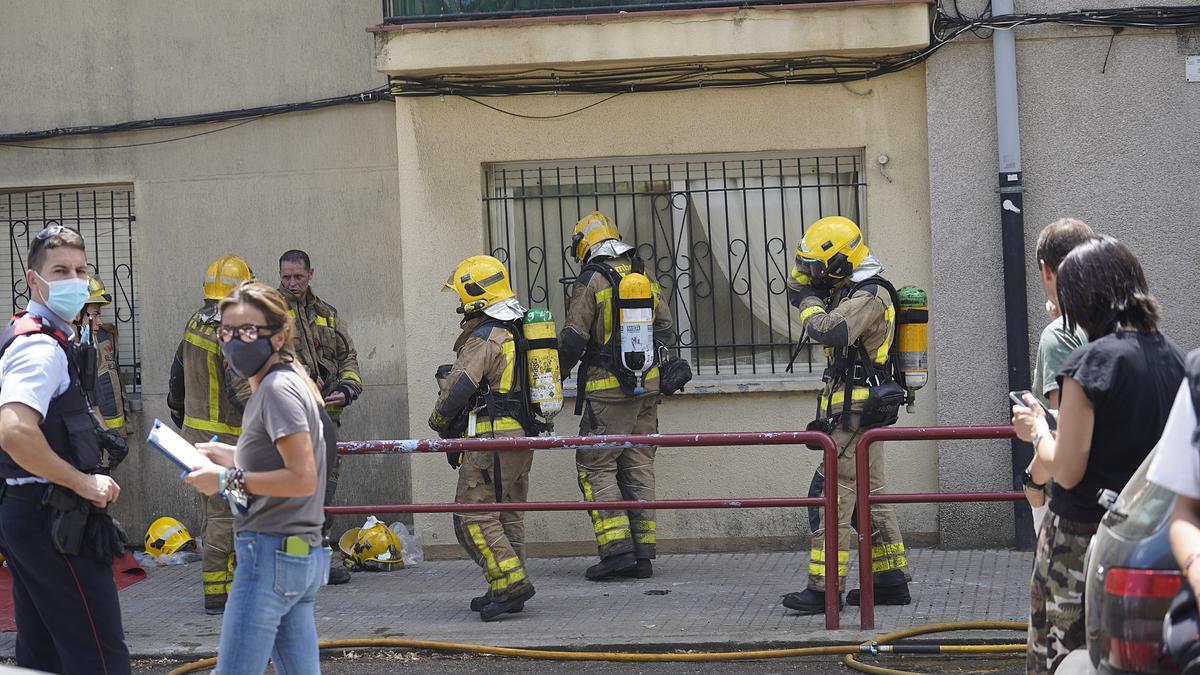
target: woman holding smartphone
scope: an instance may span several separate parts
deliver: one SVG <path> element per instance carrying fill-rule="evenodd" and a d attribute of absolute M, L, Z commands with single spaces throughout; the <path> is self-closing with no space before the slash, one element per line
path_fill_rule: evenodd
<path fill-rule="evenodd" d="M 1057 432 L 1051 434 L 1043 408 L 1029 395 L 1026 406 L 1013 406 L 1013 424 L 1018 437 L 1033 443 L 1038 460 L 1054 480 L 1049 516 L 1040 531 L 1031 586 L 1031 615 L 1027 657 L 1028 673 L 1053 672 L 1071 650 L 1085 646 L 1083 599 L 1085 550 L 1106 511 L 1096 501 L 1101 490 L 1120 491 L 1158 441 L 1183 375 L 1183 352 L 1158 329 L 1159 307 L 1149 292 L 1142 267 L 1129 248 L 1107 235 L 1078 246 L 1062 262 L 1056 279 L 1059 304 L 1070 331 L 1080 326 L 1092 340 L 1073 352 L 1059 372 L 1061 391 Z"/>
<path fill-rule="evenodd" d="M 292 329 L 286 302 L 277 290 L 261 283 L 246 281 L 220 303 L 221 324 L 217 332 L 225 360 L 236 373 L 248 379 L 253 392 L 246 406 L 237 448 L 217 442 L 196 446 L 213 462 L 190 471 L 185 480 L 205 494 L 225 493 L 234 506 L 237 568 L 224 615 L 216 673 L 264 672 L 270 658 L 277 673 L 319 673 L 320 665 L 314 614 L 314 600 L 329 568 L 329 551 L 322 546 L 323 503 L 327 459 L 321 419 L 321 398 L 313 382 L 295 364 L 291 349 Z"/>

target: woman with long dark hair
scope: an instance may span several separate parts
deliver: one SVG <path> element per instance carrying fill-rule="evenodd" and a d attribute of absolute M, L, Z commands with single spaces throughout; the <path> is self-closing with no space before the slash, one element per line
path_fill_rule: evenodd
<path fill-rule="evenodd" d="M 214 463 L 192 470 L 185 480 L 206 494 L 225 493 L 235 507 L 235 546 L 237 566 L 223 620 L 216 673 L 264 672 L 270 658 L 277 673 L 319 673 L 320 663 L 313 610 L 316 595 L 329 569 L 329 550 L 322 545 L 323 503 L 327 459 L 321 419 L 322 399 L 313 381 L 295 364 L 291 349 L 292 329 L 285 300 L 277 290 L 261 283 L 245 282 L 219 303 L 221 322 L 218 335 L 225 360 L 236 373 L 247 378 L 253 391 L 243 415 L 242 432 L 236 448 L 216 442 L 198 446 Z"/>
<path fill-rule="evenodd" d="M 1040 531 L 1031 586 L 1031 616 L 1026 667 L 1029 673 L 1053 672 L 1071 650 L 1085 646 L 1083 601 L 1085 551 L 1105 512 L 1096 499 L 1100 490 L 1120 491 L 1159 439 L 1183 375 L 1183 352 L 1158 330 L 1159 304 L 1149 292 L 1142 266 L 1128 247 L 1111 237 L 1103 236 L 1076 248 L 1062 261 L 1056 281 L 1059 303 L 1067 329 L 1083 328 L 1091 341 L 1073 352 L 1058 374 L 1061 392 L 1057 432 L 1051 431 L 1043 408 L 1029 395 L 1026 406 L 1013 406 L 1013 423 L 1017 436 L 1032 443 L 1040 463 L 1046 467 L 1054 481 L 1049 516 Z"/>

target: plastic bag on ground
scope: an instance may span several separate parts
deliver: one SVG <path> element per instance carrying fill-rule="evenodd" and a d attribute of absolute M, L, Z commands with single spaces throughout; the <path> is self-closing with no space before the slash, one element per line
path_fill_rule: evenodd
<path fill-rule="evenodd" d="M 195 551 L 180 551 L 172 554 L 157 556 L 136 550 L 133 555 L 138 564 L 144 568 L 187 564 L 201 560 L 201 554 Z"/>
<path fill-rule="evenodd" d="M 414 566 L 419 564 L 424 561 L 423 550 L 415 534 L 410 534 L 406 526 L 401 522 L 397 521 L 390 524 L 389 527 L 396 535 L 400 541 L 402 546 L 402 555 L 405 566 Z"/>

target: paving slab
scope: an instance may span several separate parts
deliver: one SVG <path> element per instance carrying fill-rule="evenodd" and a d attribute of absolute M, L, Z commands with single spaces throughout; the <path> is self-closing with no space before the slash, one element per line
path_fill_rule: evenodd
<path fill-rule="evenodd" d="M 390 573 L 356 573 L 351 584 L 322 588 L 315 608 L 319 638 L 398 637 L 523 647 L 613 647 L 642 650 L 683 646 L 707 649 L 761 645 L 802 645 L 863 641 L 881 633 L 936 622 L 1027 619 L 1032 553 L 1005 551 L 909 550 L 913 603 L 903 607 L 876 607 L 876 631 L 860 632 L 858 607 L 845 608 L 840 631 L 826 631 L 823 616 L 797 616 L 779 604 L 783 594 L 805 588 L 808 554 L 793 552 L 680 554 L 659 557 L 653 579 L 596 583 L 584 580 L 582 571 L 595 560 L 587 558 L 530 559 L 527 570 L 538 591 L 523 613 L 485 624 L 467 608 L 469 599 L 485 589 L 479 570 L 470 560 L 437 561 Z M 132 653 L 139 657 L 185 657 L 214 655 L 218 643 L 221 620 L 202 611 L 199 563 L 148 569 L 148 579 L 120 591 L 126 637 Z M 1010 631 L 954 634 L 950 640 L 1022 642 L 1025 636 Z M 15 633 L 0 634 L 0 656 L 12 657 Z M 850 587 L 856 586 L 857 566 L 851 566 Z"/>

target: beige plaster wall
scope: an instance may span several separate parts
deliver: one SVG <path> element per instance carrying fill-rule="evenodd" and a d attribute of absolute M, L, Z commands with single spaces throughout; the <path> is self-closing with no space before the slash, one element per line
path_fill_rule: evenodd
<path fill-rule="evenodd" d="M 707 153 L 859 149 L 866 159 L 868 241 L 897 282 L 930 286 L 924 71 L 918 68 L 859 84 L 625 95 L 586 111 L 553 120 L 517 119 L 457 97 L 402 99 L 396 103 L 400 204 L 406 376 L 410 393 L 408 426 L 415 436 L 429 436 L 425 421 L 436 394 L 433 370 L 452 356 L 451 346 L 458 333 L 454 299 L 438 291 L 448 272 L 460 258 L 485 250 L 485 229 L 480 199 L 484 165 L 496 162 Z M 728 448 L 660 451 L 658 462 L 658 492 L 661 497 L 779 496 L 805 494 L 818 456 L 802 448 Z M 662 432 L 802 429 L 816 407 L 810 390 L 751 394 L 686 395 L 665 401 L 660 412 Z M 659 540 L 703 538 L 732 544 L 733 539 L 807 536 L 806 512 L 798 510 L 680 511 L 660 514 Z M 531 478 L 531 499 L 578 499 L 572 452 L 546 451 L 537 456 Z M 916 445 L 889 452 L 896 491 L 936 490 L 938 461 L 931 445 Z M 585 542 L 591 537 L 588 519 L 581 513 L 531 514 L 527 516 L 529 542 Z M 446 501 L 453 495 L 455 476 L 440 456 L 413 457 L 413 501 Z M 489 103 L 525 115 L 548 115 L 572 110 L 595 100 L 584 96 L 493 98 Z M 449 515 L 418 516 L 417 526 L 426 544 L 453 544 Z M 937 530 L 934 507 L 900 506 L 902 525 L 909 532 L 933 533 Z M 916 415 L 901 418 L 907 424 L 933 422 L 933 384 L 926 389 Z M 565 411 L 559 420 L 560 432 L 571 433 L 578 420 Z M 882 154 L 889 156 L 886 179 L 875 161 Z"/>
<path fill-rule="evenodd" d="M 381 33 L 378 60 L 381 71 L 414 75 L 431 75 L 452 72 L 481 72 L 544 67 L 598 67 L 634 63 L 781 58 L 803 55 L 836 53 L 875 54 L 916 50 L 929 44 L 927 2 L 911 0 L 887 5 L 826 7 L 819 4 L 778 8 L 717 8 L 701 11 L 632 12 L 619 15 L 560 17 L 549 19 L 474 22 L 469 24 L 394 26 Z"/>
<path fill-rule="evenodd" d="M 198 138 L 144 147 L 100 150 L 90 147 L 150 142 L 216 129 L 222 125 L 49 141 L 38 144 L 85 149 L 52 151 L 0 147 L 0 188 L 127 182 L 134 184 L 137 247 L 134 259 L 143 375 L 142 414 L 134 416 L 134 430 L 140 440 L 155 417 L 168 419 L 165 401 L 168 367 L 188 316 L 200 305 L 202 275 L 208 262 L 231 249 L 246 257 L 262 280 L 277 283 L 277 255 L 293 246 L 311 252 L 318 271 L 313 289 L 337 307 L 351 325 L 367 387 L 362 400 L 347 411 L 342 435 L 352 438 L 403 437 L 407 432 L 404 344 L 401 319 L 394 110 L 382 103 L 269 118 Z M 7 104 L 0 106 L 0 130 L 8 132 L 213 111 L 352 93 L 384 84 L 372 66 L 372 39 L 364 27 L 378 22 L 380 6 L 376 1 L 290 3 L 286 9 L 266 3 L 217 2 L 181 4 L 111 1 L 76 6 L 57 3 L 18 3 L 5 10 L 0 27 L 0 82 Z M 200 523 L 196 493 L 180 483 L 167 461 L 139 441 L 116 476 L 124 487 L 117 513 L 136 540 L 158 515 L 176 515 L 197 535 Z M 343 473 L 342 501 L 395 501 L 407 498 L 407 460 L 400 458 L 350 458 Z"/>

